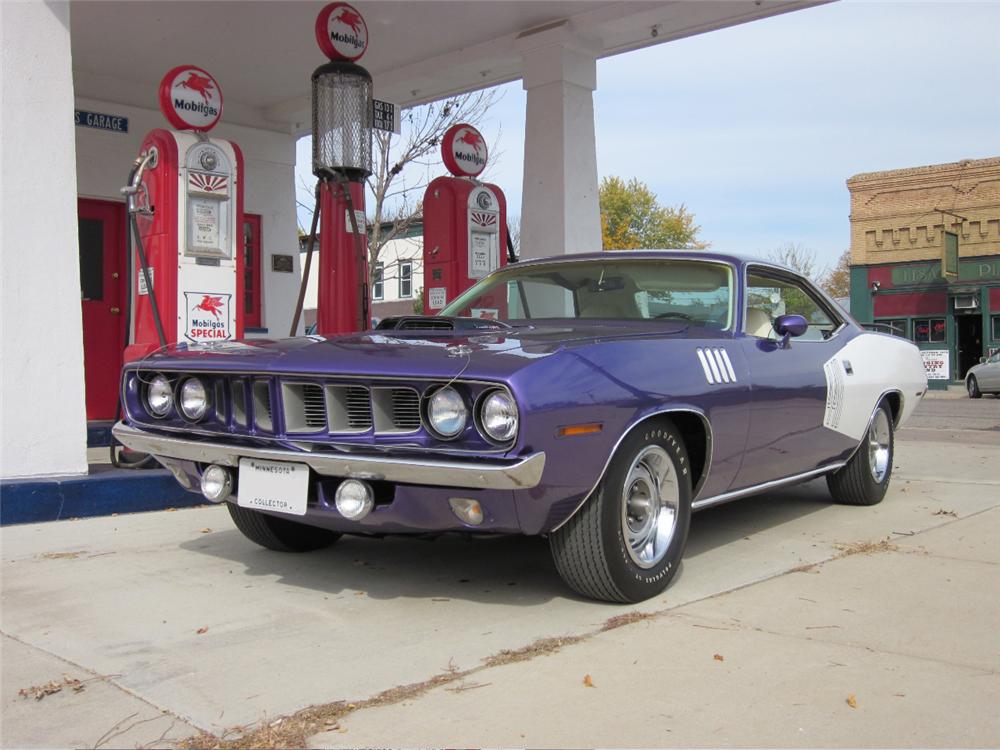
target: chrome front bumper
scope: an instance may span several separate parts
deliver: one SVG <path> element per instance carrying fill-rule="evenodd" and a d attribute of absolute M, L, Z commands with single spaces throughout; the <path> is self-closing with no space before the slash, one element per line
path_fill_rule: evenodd
<path fill-rule="evenodd" d="M 478 460 L 437 461 L 422 459 L 405 459 L 347 454 L 334 454 L 266 448 L 257 448 L 221 442 L 210 442 L 158 435 L 119 422 L 111 429 L 115 438 L 128 448 L 158 457 L 237 467 L 241 458 L 293 462 L 307 465 L 321 476 L 389 481 L 393 483 L 500 490 L 531 489 L 539 484 L 545 464 L 545 452 L 540 452 L 512 461 Z"/>

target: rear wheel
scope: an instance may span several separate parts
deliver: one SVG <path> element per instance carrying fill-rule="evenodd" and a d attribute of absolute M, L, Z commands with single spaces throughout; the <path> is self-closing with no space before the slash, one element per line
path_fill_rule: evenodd
<path fill-rule="evenodd" d="M 970 375 L 967 381 L 967 386 L 968 394 L 971 399 L 976 399 L 981 398 L 982 394 L 979 388 L 977 379 L 974 375 Z"/>
<path fill-rule="evenodd" d="M 556 566 L 564 581 L 578 593 L 591 598 L 615 602 L 638 602 L 662 592 L 676 573 L 686 544 L 691 514 L 691 483 L 687 453 L 678 433 L 670 422 L 662 421 L 638 429 L 623 441 L 594 494 L 564 526 L 550 535 L 550 545 Z"/>
<path fill-rule="evenodd" d="M 285 552 L 305 552 L 317 550 L 328 546 L 337 540 L 342 534 L 325 529 L 310 526 L 238 506 L 235 502 L 227 502 L 227 507 L 236 527 L 250 540 L 268 549 Z"/>
<path fill-rule="evenodd" d="M 835 501 L 843 504 L 869 506 L 881 503 L 887 490 L 891 477 L 894 449 L 894 438 L 892 417 L 886 404 L 881 403 L 874 414 L 862 444 L 845 466 L 827 477 L 828 487 Z"/>

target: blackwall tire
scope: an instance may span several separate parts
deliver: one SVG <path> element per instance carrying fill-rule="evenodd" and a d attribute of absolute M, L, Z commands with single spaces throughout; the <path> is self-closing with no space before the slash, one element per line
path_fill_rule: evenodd
<path fill-rule="evenodd" d="M 335 542 L 342 534 L 273 516 L 238 506 L 235 502 L 226 502 L 227 507 L 236 526 L 243 535 L 255 543 L 268 549 L 284 552 L 308 552 L 324 548 Z"/>
<path fill-rule="evenodd" d="M 665 589 L 678 570 L 687 540 L 691 513 L 691 479 L 687 451 L 672 423 L 662 420 L 638 427 L 622 442 L 595 492 L 566 524 L 550 535 L 550 545 L 556 568 L 569 587 L 585 597 L 612 602 L 638 602 L 657 595 Z"/>
<path fill-rule="evenodd" d="M 979 388 L 977 379 L 974 375 L 970 375 L 967 381 L 967 388 L 968 394 L 971 399 L 976 399 L 981 398 L 982 394 Z"/>
<path fill-rule="evenodd" d="M 845 466 L 827 477 L 828 487 L 836 503 L 860 506 L 871 506 L 880 503 L 884 497 L 890 483 L 894 457 L 894 432 L 892 416 L 886 404 L 882 403 L 875 412 L 861 445 Z"/>

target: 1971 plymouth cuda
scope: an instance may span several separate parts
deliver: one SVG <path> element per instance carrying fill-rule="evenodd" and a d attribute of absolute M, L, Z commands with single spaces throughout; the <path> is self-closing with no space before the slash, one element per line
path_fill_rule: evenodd
<path fill-rule="evenodd" d="M 513 264 L 484 278 L 434 317 L 387 318 L 374 330 L 354 335 L 232 342 L 206 347 L 174 347 L 125 366 L 121 385 L 125 417 L 113 430 L 123 445 L 154 455 L 185 487 L 226 504 L 239 530 L 270 550 L 305 551 L 327 546 L 344 533 L 368 535 L 447 532 L 512 533 L 548 536 L 556 568 L 569 586 L 585 596 L 612 601 L 639 601 L 663 591 L 680 566 L 693 510 L 825 475 L 833 500 L 859 506 L 881 502 L 893 473 L 893 432 L 909 417 L 928 387 L 917 347 L 897 337 L 867 332 L 801 275 L 766 262 L 713 253 L 634 251 L 569 256 Z"/>

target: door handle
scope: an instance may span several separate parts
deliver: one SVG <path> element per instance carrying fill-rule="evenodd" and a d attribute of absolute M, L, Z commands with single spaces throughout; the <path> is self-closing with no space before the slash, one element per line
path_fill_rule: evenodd
<path fill-rule="evenodd" d="M 116 315 L 120 314 L 120 312 L 121 312 L 119 307 L 111 307 L 110 309 L 110 313 Z"/>

